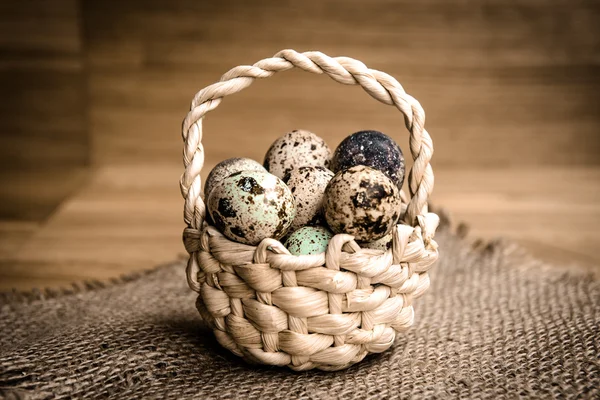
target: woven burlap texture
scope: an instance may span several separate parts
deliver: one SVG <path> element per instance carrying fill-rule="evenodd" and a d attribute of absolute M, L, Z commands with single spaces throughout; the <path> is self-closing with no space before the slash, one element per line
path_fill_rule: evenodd
<path fill-rule="evenodd" d="M 439 220 L 437 215 L 428 212 L 428 199 L 433 188 L 434 176 L 430 162 L 433 152 L 433 141 L 424 127 L 425 113 L 418 101 L 408 94 L 395 78 L 349 57 L 331 57 L 315 51 L 301 53 L 288 49 L 248 66 L 238 66 L 225 73 L 219 81 L 199 91 L 194 97 L 182 125 L 184 171 L 180 180 L 181 193 L 184 199 L 184 243 L 189 255 L 187 278 L 190 288 L 199 293 L 197 306 L 221 345 L 250 362 L 290 367 L 295 370 L 321 369 L 340 370 L 361 361 L 366 355 L 386 351 L 395 340 L 396 334 L 410 327 L 414 321 L 413 301 L 429 288 L 428 270 L 438 257 L 437 245 L 433 238 Z M 206 114 L 216 108 L 225 97 L 239 92 L 258 80 L 295 67 L 311 73 L 327 75 L 338 83 L 359 86 L 379 102 L 396 107 L 403 116 L 409 135 L 410 152 L 414 162 L 408 176 L 410 199 L 403 196 L 403 214 L 393 232 L 392 250 L 381 256 L 360 248 L 350 235 L 337 235 L 330 241 L 326 254 L 293 256 L 278 241 L 266 239 L 256 246 L 241 245 L 227 239 L 205 220 L 206 208 L 201 193 L 201 170 L 204 164 L 203 121 Z"/>
<path fill-rule="evenodd" d="M 511 243 L 501 241 L 480 249 L 473 249 L 445 228 L 436 236 L 443 255 L 436 265 L 431 287 L 416 305 L 416 322 L 410 330 L 397 336 L 395 345 L 385 353 L 369 356 L 351 368 L 336 372 L 309 371 L 295 372 L 283 368 L 252 366 L 221 348 L 194 308 L 195 295 L 185 284 L 184 262 L 164 266 L 128 282 L 46 299 L 10 295 L 4 298 L 0 316 L 0 385 L 5 395 L 21 395 L 33 398 L 104 398 L 108 396 L 121 399 L 154 398 L 196 398 L 261 399 L 280 398 L 325 399 L 434 398 L 598 398 L 600 394 L 600 285 L 590 275 L 547 266 L 527 256 Z"/>

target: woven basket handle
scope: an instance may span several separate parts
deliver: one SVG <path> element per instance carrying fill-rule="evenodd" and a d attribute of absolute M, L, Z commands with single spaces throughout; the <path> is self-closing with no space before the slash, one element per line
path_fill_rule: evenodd
<path fill-rule="evenodd" d="M 427 213 L 427 200 L 433 188 L 434 177 L 430 162 L 433 152 L 432 139 L 424 128 L 425 113 L 418 101 L 406 93 L 398 81 L 388 74 L 368 68 L 361 62 L 347 57 L 331 57 L 319 52 L 309 52 L 299 53 L 293 50 L 283 50 L 271 58 L 264 59 L 251 66 L 238 66 L 225 73 L 218 82 L 203 89 L 196 94 L 191 104 L 191 110 L 183 121 L 182 134 L 185 142 L 183 156 L 185 170 L 180 180 L 180 189 L 185 200 L 184 211 L 184 218 L 189 230 L 195 231 L 201 228 L 205 215 L 205 204 L 201 196 L 201 182 L 200 173 L 204 163 L 204 149 L 202 143 L 202 118 L 219 105 L 223 97 L 239 92 L 252 84 L 256 78 L 266 78 L 276 73 L 297 67 L 303 70 L 318 74 L 326 74 L 339 83 L 351 85 L 359 85 L 370 95 L 384 104 L 393 105 L 403 113 L 406 126 L 410 134 L 410 148 L 414 163 L 408 177 L 409 190 L 411 195 L 404 221 L 414 227 L 417 222 L 417 215 Z"/>

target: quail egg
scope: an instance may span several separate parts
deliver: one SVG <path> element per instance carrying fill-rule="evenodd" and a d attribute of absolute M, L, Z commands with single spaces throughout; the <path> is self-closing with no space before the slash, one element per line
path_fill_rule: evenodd
<path fill-rule="evenodd" d="M 230 158 L 220 162 L 211 170 L 204 185 L 204 189 L 205 199 L 208 199 L 209 195 L 212 190 L 221 180 L 234 173 L 247 170 L 260 171 L 265 171 L 265 168 L 259 163 L 254 160 L 247 158 L 236 157 L 234 158 Z"/>
<path fill-rule="evenodd" d="M 296 216 L 291 226 L 291 230 L 295 230 L 306 225 L 317 225 L 323 222 L 323 202 L 325 190 L 329 182 L 334 175 L 333 173 L 324 167 L 318 166 L 306 166 L 294 169 L 287 173 L 283 180 L 290 189 L 294 196 L 296 208 Z"/>
<path fill-rule="evenodd" d="M 329 241 L 333 237 L 333 233 L 323 226 L 307 226 L 299 229 L 292 233 L 285 242 L 285 247 L 294 255 L 298 255 L 319 254 L 326 251 Z"/>
<path fill-rule="evenodd" d="M 277 177 L 265 171 L 241 171 L 224 178 L 210 193 L 207 204 L 210 215 L 216 226 L 225 236 L 232 240 L 246 244 L 255 245 L 266 238 L 273 238 L 278 239 L 284 236 L 289 229 L 296 213 L 293 195 L 287 186 Z"/>
<path fill-rule="evenodd" d="M 323 139 L 313 133 L 306 130 L 294 130 L 277 139 L 271 146 L 266 154 L 264 161 L 264 167 L 270 172 L 280 178 L 282 178 L 293 169 L 304 166 L 319 166 L 328 167 L 331 156 L 331 151 Z"/>
<path fill-rule="evenodd" d="M 404 180 L 405 172 L 404 155 L 396 142 L 388 136 L 378 131 L 367 130 L 357 132 L 349 136 L 342 141 L 335 151 L 331 161 L 331 170 L 336 173 L 342 170 L 358 165 L 365 165 L 381 171 L 387 175 L 394 183 L 399 188 L 401 188 Z"/>
<path fill-rule="evenodd" d="M 339 172 L 334 176 L 326 188 L 324 209 L 327 223 L 334 233 L 346 233 L 354 236 L 356 241 L 374 241 L 390 233 L 393 227 L 397 223 L 401 210 L 401 201 L 398 188 L 383 172 L 366 166 L 359 165 Z"/>

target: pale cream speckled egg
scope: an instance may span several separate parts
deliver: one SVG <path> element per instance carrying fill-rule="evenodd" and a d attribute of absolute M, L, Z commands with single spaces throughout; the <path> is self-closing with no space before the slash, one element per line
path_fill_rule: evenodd
<path fill-rule="evenodd" d="M 328 167 L 331 156 L 331 151 L 323 139 L 310 131 L 302 130 L 294 130 L 277 139 L 271 146 L 266 154 L 264 162 L 264 167 L 270 172 L 282 179 L 292 169 L 304 166 L 319 166 Z"/>
<path fill-rule="evenodd" d="M 241 171 L 233 174 L 223 179 L 211 192 L 207 202 L 208 210 L 216 227 L 229 239 L 245 244 L 256 245 L 266 238 L 272 238 L 279 239 L 287 233 L 296 213 L 294 198 L 291 192 L 281 179 L 265 171 Z"/>
<path fill-rule="evenodd" d="M 324 167 L 318 166 L 305 166 L 289 171 L 283 179 L 294 196 L 296 208 L 296 216 L 291 226 L 292 231 L 306 225 L 317 225 L 324 222 L 323 215 L 323 203 L 325 190 L 329 182 L 334 175 L 331 171 Z"/>
<path fill-rule="evenodd" d="M 398 188 L 383 172 L 365 166 L 359 165 L 339 172 L 333 177 L 326 189 L 324 207 L 326 221 L 334 233 L 346 233 L 354 236 L 357 241 L 374 241 L 390 233 L 393 227 L 397 223 L 401 210 L 401 201 Z"/>
<path fill-rule="evenodd" d="M 247 158 L 236 157 L 234 158 L 230 158 L 220 162 L 211 170 L 204 185 L 204 190 L 205 198 L 206 200 L 212 190 L 221 180 L 234 173 L 248 170 L 259 171 L 265 171 L 265 168 L 261 164 L 254 160 Z"/>

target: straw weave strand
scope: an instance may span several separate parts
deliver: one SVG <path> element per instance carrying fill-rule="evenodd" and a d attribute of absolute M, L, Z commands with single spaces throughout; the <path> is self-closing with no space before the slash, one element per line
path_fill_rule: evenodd
<path fill-rule="evenodd" d="M 393 344 L 397 333 L 411 327 L 414 317 L 412 302 L 429 287 L 428 270 L 438 257 L 437 245 L 433 238 L 440 219 L 427 211 L 427 200 L 433 187 L 433 173 L 429 163 L 433 152 L 432 140 L 424 127 L 425 114 L 419 103 L 390 75 L 368 68 L 362 62 L 346 57 L 329 57 L 319 52 L 298 53 L 292 50 L 283 50 L 273 57 L 262 60 L 251 66 L 239 66 L 225 73 L 218 82 L 196 93 L 183 124 L 185 170 L 180 180 L 180 189 L 185 200 L 184 219 L 187 225 L 183 236 L 186 249 L 190 254 L 186 273 L 189 286 L 199 294 L 196 305 L 203 318 L 213 330 L 220 345 L 251 362 L 272 365 L 288 366 L 295 370 L 319 369 L 336 370 L 346 368 L 363 359 L 367 354 L 383 352 Z M 324 254 L 294 256 L 277 240 L 265 239 L 256 247 L 230 241 L 205 221 L 206 206 L 201 196 L 200 172 L 204 163 L 202 118 L 219 105 L 223 97 L 241 91 L 258 78 L 265 78 L 294 67 L 317 74 L 326 74 L 339 83 L 360 86 L 370 95 L 384 104 L 393 105 L 404 114 L 405 123 L 410 135 L 410 148 L 414 163 L 408 179 L 410 200 L 403 198 L 403 222 L 394 228 L 392 248 L 385 252 L 360 248 L 351 235 L 339 234 L 331 239 Z"/>

